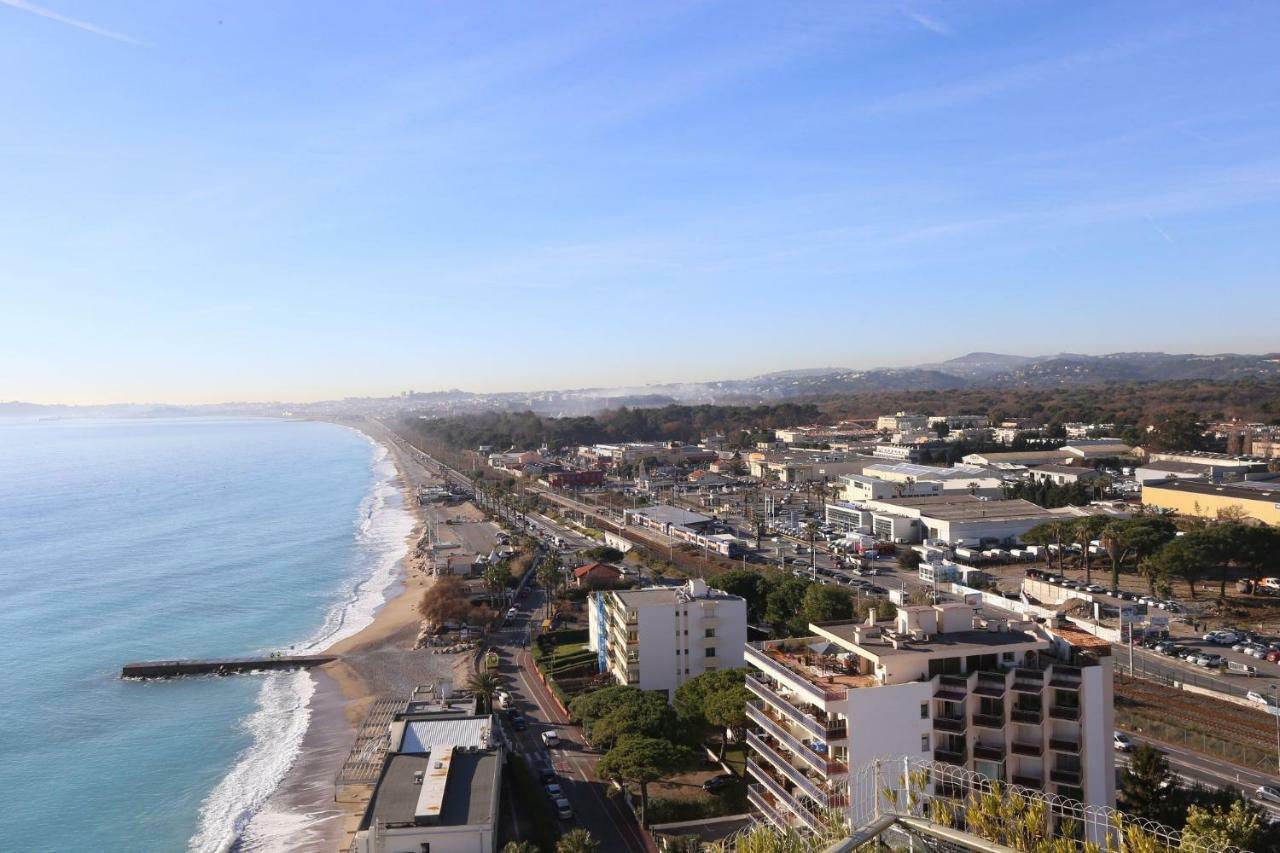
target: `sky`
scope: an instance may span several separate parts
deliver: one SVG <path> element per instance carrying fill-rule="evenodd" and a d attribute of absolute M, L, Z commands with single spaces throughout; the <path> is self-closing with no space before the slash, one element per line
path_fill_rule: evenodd
<path fill-rule="evenodd" d="M 737 378 L 789 368 L 902 366 L 983 350 L 1035 355 L 1066 351 L 1262 352 L 1280 350 L 1280 4 L 1265 2 L 757 2 L 529 3 L 0 0 L 0 400 L 71 403 L 308 400 L 454 388 L 495 391 Z"/>

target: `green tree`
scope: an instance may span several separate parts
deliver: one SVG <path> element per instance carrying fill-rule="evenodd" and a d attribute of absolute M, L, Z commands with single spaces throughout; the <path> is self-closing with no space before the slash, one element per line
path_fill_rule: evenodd
<path fill-rule="evenodd" d="M 641 826 L 647 826 L 648 785 L 674 774 L 692 759 L 688 750 L 663 739 L 639 736 L 630 736 L 623 739 L 605 754 L 596 766 L 596 772 L 599 777 L 624 784 L 629 783 L 638 785 L 641 797 Z"/>
<path fill-rule="evenodd" d="M 503 560 L 487 565 L 482 575 L 482 582 L 485 588 L 496 601 L 499 606 L 505 604 L 505 593 L 508 581 L 511 576 L 510 571 L 509 561 Z"/>
<path fill-rule="evenodd" d="M 806 590 L 812 583 L 807 579 L 792 577 L 784 577 L 769 591 L 766 601 L 765 618 L 777 636 L 787 636 L 797 630 L 803 630 L 804 624 L 796 625 Z"/>
<path fill-rule="evenodd" d="M 683 723 L 699 729 L 705 728 L 709 723 L 706 714 L 707 703 L 711 697 L 719 693 L 744 686 L 747 670 L 743 668 L 705 672 L 686 681 L 675 689 L 672 703 L 678 717 Z"/>
<path fill-rule="evenodd" d="M 919 552 L 911 548 L 907 548 L 897 555 L 897 560 L 899 567 L 911 571 L 917 570 L 924 560 L 923 556 Z"/>
<path fill-rule="evenodd" d="M 498 677 L 490 672 L 484 671 L 471 674 L 468 679 L 467 686 L 475 695 L 483 700 L 483 706 L 486 713 L 493 713 L 493 698 L 501 687 Z"/>
<path fill-rule="evenodd" d="M 1263 825 L 1258 811 L 1243 799 L 1236 799 L 1227 810 L 1217 805 L 1208 810 L 1192 804 L 1187 810 L 1186 823 L 1182 831 L 1181 849 L 1194 851 L 1219 850 L 1232 846 L 1247 850 L 1253 849 L 1263 833 Z"/>
<path fill-rule="evenodd" d="M 538 853 L 538 849 L 536 845 L 526 841 L 510 841 L 501 849 L 501 853 Z"/>
<path fill-rule="evenodd" d="M 724 573 L 709 582 L 710 585 L 727 593 L 741 597 L 746 601 L 749 622 L 757 623 L 765 618 L 766 602 L 767 596 L 772 586 L 767 576 L 760 573 L 741 569 L 736 569 Z"/>
<path fill-rule="evenodd" d="M 1178 789 L 1177 777 L 1173 773 L 1163 752 L 1147 744 L 1138 744 L 1132 752 L 1129 766 L 1122 771 L 1118 795 L 1118 806 L 1128 814 L 1163 823 L 1177 823 L 1181 805 Z"/>
<path fill-rule="evenodd" d="M 799 630 L 812 623 L 816 623 L 849 620 L 853 614 L 853 607 L 850 594 L 844 590 L 815 583 L 810 585 L 804 592 L 799 615 L 803 625 Z"/>
<path fill-rule="evenodd" d="M 555 853 L 599 853 L 599 844 L 587 830 L 579 828 L 570 831 L 564 835 L 556 842 Z M 507 852 L 505 847 L 503 853 Z"/>
<path fill-rule="evenodd" d="M 1197 595 L 1196 584 L 1206 577 L 1209 565 L 1213 559 L 1211 550 L 1200 531 L 1195 531 L 1183 535 L 1166 544 L 1150 558 L 1148 571 L 1155 577 L 1168 580 L 1180 579 L 1187 583 L 1190 597 L 1194 600 Z"/>
<path fill-rule="evenodd" d="M 1098 538 L 1109 522 L 1107 516 L 1097 515 L 1088 515 L 1076 519 L 1070 523 L 1069 531 L 1071 536 L 1082 545 L 1083 553 L 1083 559 L 1086 586 L 1092 583 L 1091 571 L 1093 554 L 1090 550 L 1090 543 Z"/>
<path fill-rule="evenodd" d="M 1203 431 L 1194 413 L 1183 410 L 1176 410 L 1157 414 L 1151 423 L 1152 429 L 1147 433 L 1144 444 L 1147 449 L 1156 451 L 1193 450 L 1203 449 L 1204 443 Z"/>
<path fill-rule="evenodd" d="M 586 737 L 592 744 L 609 745 L 628 735 L 641 735 L 659 737 L 666 737 L 673 731 L 674 714 L 662 694 L 644 690 L 628 685 L 614 685 L 576 697 L 570 704 L 569 709 L 573 718 L 581 722 Z"/>
<path fill-rule="evenodd" d="M 546 595 L 546 618 L 551 619 L 553 601 L 556 590 L 561 580 L 561 561 L 556 553 L 552 552 L 545 555 L 540 562 L 536 572 L 536 578 Z"/>
<path fill-rule="evenodd" d="M 748 723 L 745 709 L 751 695 L 744 686 L 738 685 L 728 690 L 721 691 L 711 696 L 706 704 L 704 713 L 709 724 L 719 729 L 723 733 L 727 731 L 734 741 L 740 743 L 744 737 Z M 720 740 L 719 759 L 723 761 L 729 737 L 722 734 Z"/>

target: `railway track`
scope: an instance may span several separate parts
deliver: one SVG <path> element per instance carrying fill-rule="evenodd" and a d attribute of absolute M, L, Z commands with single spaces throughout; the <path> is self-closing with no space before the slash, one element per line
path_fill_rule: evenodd
<path fill-rule="evenodd" d="M 1207 730 L 1236 741 L 1263 748 L 1275 748 L 1275 723 L 1270 715 L 1244 707 L 1117 674 L 1113 688 L 1117 699 L 1145 708 L 1155 716 L 1186 724 L 1192 729 Z"/>

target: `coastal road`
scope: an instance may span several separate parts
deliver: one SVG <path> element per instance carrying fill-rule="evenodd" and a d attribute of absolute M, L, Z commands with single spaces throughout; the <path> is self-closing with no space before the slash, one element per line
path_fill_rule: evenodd
<path fill-rule="evenodd" d="M 1280 782 L 1276 774 L 1270 774 L 1244 768 L 1178 746 L 1147 738 L 1127 732 L 1133 742 L 1149 744 L 1164 753 L 1171 769 L 1186 787 L 1197 784 L 1210 788 L 1236 789 L 1273 817 L 1280 816 L 1280 805 L 1254 799 L 1254 792 L 1262 785 L 1277 786 Z M 1128 767 L 1129 757 L 1125 753 L 1116 751 L 1116 763 L 1118 768 Z"/>
<path fill-rule="evenodd" d="M 579 826 L 588 830 L 606 851 L 652 851 L 654 847 L 647 834 L 640 829 L 632 812 L 618 797 L 609 796 L 610 788 L 596 778 L 595 767 L 600 756 L 583 750 L 584 740 L 580 728 L 571 725 L 548 690 L 540 681 L 525 643 L 535 614 L 544 603 L 541 591 L 530 587 L 524 599 L 518 602 L 519 616 L 498 633 L 492 646 L 500 655 L 499 675 L 529 724 L 527 731 L 519 732 L 511 728 L 509 716 L 503 715 L 503 724 L 514 749 L 533 767 L 554 769 L 575 813 L 574 822 L 561 822 L 563 831 Z M 552 730 L 560 737 L 560 745 L 549 749 L 542 745 L 541 735 Z"/>

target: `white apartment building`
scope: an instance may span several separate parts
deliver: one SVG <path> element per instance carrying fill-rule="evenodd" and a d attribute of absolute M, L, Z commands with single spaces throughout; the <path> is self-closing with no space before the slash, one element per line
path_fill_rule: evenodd
<path fill-rule="evenodd" d="M 743 667 L 747 632 L 746 600 L 707 586 L 704 580 L 694 579 L 679 587 L 657 587 L 634 590 L 597 592 L 589 609 L 589 644 L 598 654 L 601 672 L 608 672 L 621 684 L 631 684 L 645 690 L 665 690 L 669 697 L 687 680 L 710 670 Z"/>
<path fill-rule="evenodd" d="M 976 619 L 969 604 L 950 603 L 900 608 L 893 622 L 810 624 L 812 636 L 747 645 L 746 660 L 751 669 L 745 685 L 755 697 L 746 710 L 751 721 L 748 800 L 756 811 L 778 827 L 817 830 L 823 808 L 851 809 L 850 774 L 878 760 L 917 758 L 960 766 L 991 778 L 1097 805 L 1115 805 L 1111 645 L 1075 628 L 1041 627 L 1034 623 Z"/>
<path fill-rule="evenodd" d="M 880 431 L 899 432 L 909 430 L 922 430 L 928 427 L 930 420 L 928 416 L 904 412 L 899 412 L 893 415 L 882 415 L 877 418 L 876 429 Z"/>

